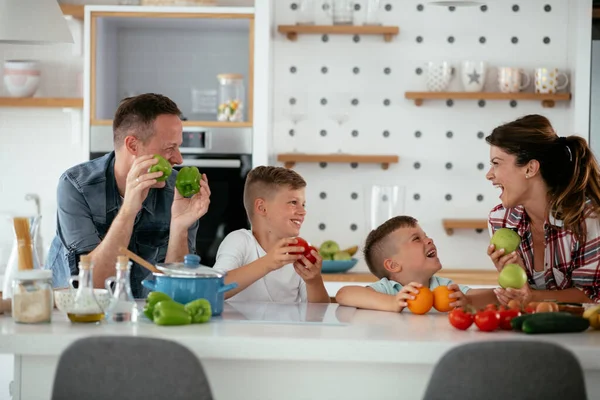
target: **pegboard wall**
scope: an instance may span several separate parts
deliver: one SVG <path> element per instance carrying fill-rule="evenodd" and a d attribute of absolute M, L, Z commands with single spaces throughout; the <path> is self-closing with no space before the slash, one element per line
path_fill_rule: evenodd
<path fill-rule="evenodd" d="M 486 61 L 488 66 L 484 92 L 498 92 L 497 67 L 516 67 L 524 69 L 532 78 L 532 84 L 524 91 L 533 93 L 533 69 L 540 67 L 558 68 L 572 79 L 576 69 L 568 47 L 574 45 L 573 24 L 569 18 L 570 0 L 487 1 L 488 6 L 455 8 L 430 5 L 427 1 L 390 0 L 381 2 L 380 17 L 382 24 L 398 26 L 401 32 L 387 43 L 380 35 L 298 35 L 296 42 L 288 40 L 284 34 L 274 33 L 273 148 L 275 153 L 303 152 L 313 153 L 390 154 L 399 155 L 399 162 L 384 170 L 378 164 L 297 163 L 294 168 L 307 180 L 307 215 L 301 235 L 315 244 L 330 239 L 338 241 L 341 246 L 362 245 L 371 228 L 372 214 L 386 207 L 391 199 L 390 193 L 398 197 L 392 213 L 411 215 L 418 219 L 426 233 L 435 240 L 444 269 L 488 269 L 493 267 L 486 254 L 488 231 L 457 230 L 449 237 L 441 226 L 444 218 L 486 219 L 489 212 L 499 201 L 499 192 L 484 178 L 489 166 L 489 148 L 484 139 L 495 126 L 530 113 L 539 113 L 548 117 L 560 135 L 573 134 L 574 106 L 569 102 L 557 102 L 555 108 L 543 108 L 540 101 L 476 100 L 426 101 L 419 107 L 403 97 L 406 91 L 426 91 L 426 62 L 449 61 L 456 70 L 447 91 L 463 91 L 460 75 L 462 61 Z M 300 0 L 277 0 L 275 4 L 275 25 L 292 25 L 297 21 Z M 331 16 L 320 0 L 315 8 L 317 25 L 331 25 Z M 363 25 L 366 5 L 365 1 L 354 1 L 354 25 Z M 354 270 L 367 270 L 363 260 Z M 384 186 L 383 191 L 373 195 L 378 186 Z"/>

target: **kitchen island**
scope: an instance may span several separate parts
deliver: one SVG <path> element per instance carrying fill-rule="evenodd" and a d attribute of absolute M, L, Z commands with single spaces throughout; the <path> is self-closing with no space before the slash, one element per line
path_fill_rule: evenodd
<path fill-rule="evenodd" d="M 450 327 L 446 314 L 432 313 L 422 316 L 360 310 L 335 304 L 288 304 L 227 302 L 222 316 L 214 318 L 209 324 L 175 327 L 160 327 L 143 318 L 135 325 L 112 325 L 105 323 L 94 325 L 72 325 L 63 313 L 55 312 L 52 323 L 44 325 L 15 324 L 10 316 L 0 316 L 0 353 L 15 355 L 14 399 L 50 399 L 54 374 L 60 354 L 70 344 L 80 338 L 93 335 L 149 336 L 173 340 L 190 348 L 201 360 L 209 379 L 215 400 L 234 399 L 286 399 L 421 399 L 435 363 L 452 347 L 468 342 L 511 339 L 552 341 L 572 350 L 582 364 L 590 400 L 600 389 L 600 331 L 588 331 L 584 333 L 529 336 L 514 332 L 479 333 L 475 326 L 464 332 Z"/>

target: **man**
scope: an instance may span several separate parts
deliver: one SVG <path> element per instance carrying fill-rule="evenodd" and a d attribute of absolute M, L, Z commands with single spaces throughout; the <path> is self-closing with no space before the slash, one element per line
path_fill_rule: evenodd
<path fill-rule="evenodd" d="M 183 261 L 184 254 L 194 253 L 198 221 L 207 211 L 210 200 L 210 191 L 206 175 L 202 176 L 200 193 L 190 198 L 183 198 L 175 188 L 177 170 L 163 183 L 156 180 L 163 172 L 148 173 L 149 168 L 158 162 L 152 155 L 159 154 L 173 165 L 184 162 L 178 147 L 182 144 L 182 123 L 179 117 L 181 113 L 176 104 L 165 96 L 150 93 L 124 99 L 118 107 L 113 121 L 114 151 L 100 158 L 72 167 L 61 176 L 58 186 L 57 234 L 52 243 L 46 267 L 53 270 L 53 286 L 58 287 L 68 286 L 69 276 L 78 274 L 78 261 L 81 254 L 91 254 L 94 264 L 94 287 L 104 287 L 104 279 L 115 275 L 115 263 L 121 246 L 126 246 L 150 263 Z M 150 272 L 134 263 L 131 270 L 130 283 L 135 298 L 144 298 L 147 292 L 140 283 Z"/>

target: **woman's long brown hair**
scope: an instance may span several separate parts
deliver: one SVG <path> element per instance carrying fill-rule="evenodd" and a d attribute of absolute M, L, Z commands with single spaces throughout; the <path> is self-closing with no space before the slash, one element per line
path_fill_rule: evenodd
<path fill-rule="evenodd" d="M 587 143 L 583 138 L 577 136 L 559 137 L 554 130 L 546 117 L 539 115 L 528 115 L 514 121 L 495 128 L 485 140 L 491 145 L 496 146 L 508 153 L 516 156 L 516 164 L 523 167 L 530 161 L 536 159 L 540 164 L 540 174 L 548 186 L 550 201 L 548 212 L 557 219 L 562 220 L 565 228 L 572 231 L 581 240 L 586 240 L 586 229 L 585 218 L 593 216 L 597 219 L 600 214 L 600 170 L 597 161 Z M 587 200 L 590 200 L 590 206 L 586 206 Z"/>

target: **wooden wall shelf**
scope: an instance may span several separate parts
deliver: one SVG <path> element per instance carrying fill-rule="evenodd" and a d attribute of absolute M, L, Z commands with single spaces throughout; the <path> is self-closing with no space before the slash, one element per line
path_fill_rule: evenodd
<path fill-rule="evenodd" d="M 74 17 L 72 18 L 83 20 L 84 18 L 84 5 L 75 4 L 61 3 L 60 2 L 60 7 L 64 15 Z"/>
<path fill-rule="evenodd" d="M 488 269 L 479 269 L 475 270 L 465 269 L 441 269 L 435 276 L 451 279 L 454 283 L 468 285 L 498 285 L 498 272 L 493 269 L 493 265 Z M 323 273 L 323 280 L 326 282 L 336 282 L 361 283 L 372 283 L 378 280 L 374 275 L 369 272 L 349 272 L 345 273 L 331 274 Z"/>
<path fill-rule="evenodd" d="M 398 35 L 399 31 L 399 27 L 395 26 L 376 26 L 342 25 L 279 25 L 278 30 L 280 33 L 285 34 L 290 41 L 296 41 L 299 34 L 329 34 L 352 35 L 383 35 L 385 42 L 390 42 L 395 35 Z"/>
<path fill-rule="evenodd" d="M 277 154 L 277 161 L 283 162 L 286 168 L 293 168 L 296 163 L 301 162 L 311 163 L 320 162 L 345 163 L 372 163 L 381 164 L 382 169 L 387 170 L 390 163 L 398 163 L 399 157 L 395 155 L 365 155 L 343 154 L 316 154 L 294 153 Z"/>
<path fill-rule="evenodd" d="M 31 107 L 54 108 L 83 108 L 83 98 L 41 98 L 32 97 L 26 98 L 4 97 L 0 97 L 0 107 Z"/>
<path fill-rule="evenodd" d="M 252 128 L 252 122 L 230 122 L 208 121 L 182 121 L 182 126 L 187 127 L 193 126 L 195 127 L 218 128 Z M 111 120 L 100 120 L 96 119 L 92 120 L 90 124 L 96 126 L 105 126 L 112 125 L 113 121 Z"/>
<path fill-rule="evenodd" d="M 484 230 L 488 229 L 488 224 L 487 220 L 483 219 L 443 219 L 442 221 L 444 229 L 448 235 L 452 235 L 454 233 L 454 229 L 479 229 Z"/>
<path fill-rule="evenodd" d="M 540 101 L 545 109 L 554 107 L 556 101 L 568 101 L 572 98 L 570 93 L 543 94 L 533 93 L 526 93 L 522 92 L 516 93 L 486 92 L 405 92 L 405 99 L 414 100 L 415 105 L 421 106 L 425 100 L 446 100 L 450 99 L 455 100 L 517 100 Z"/>

